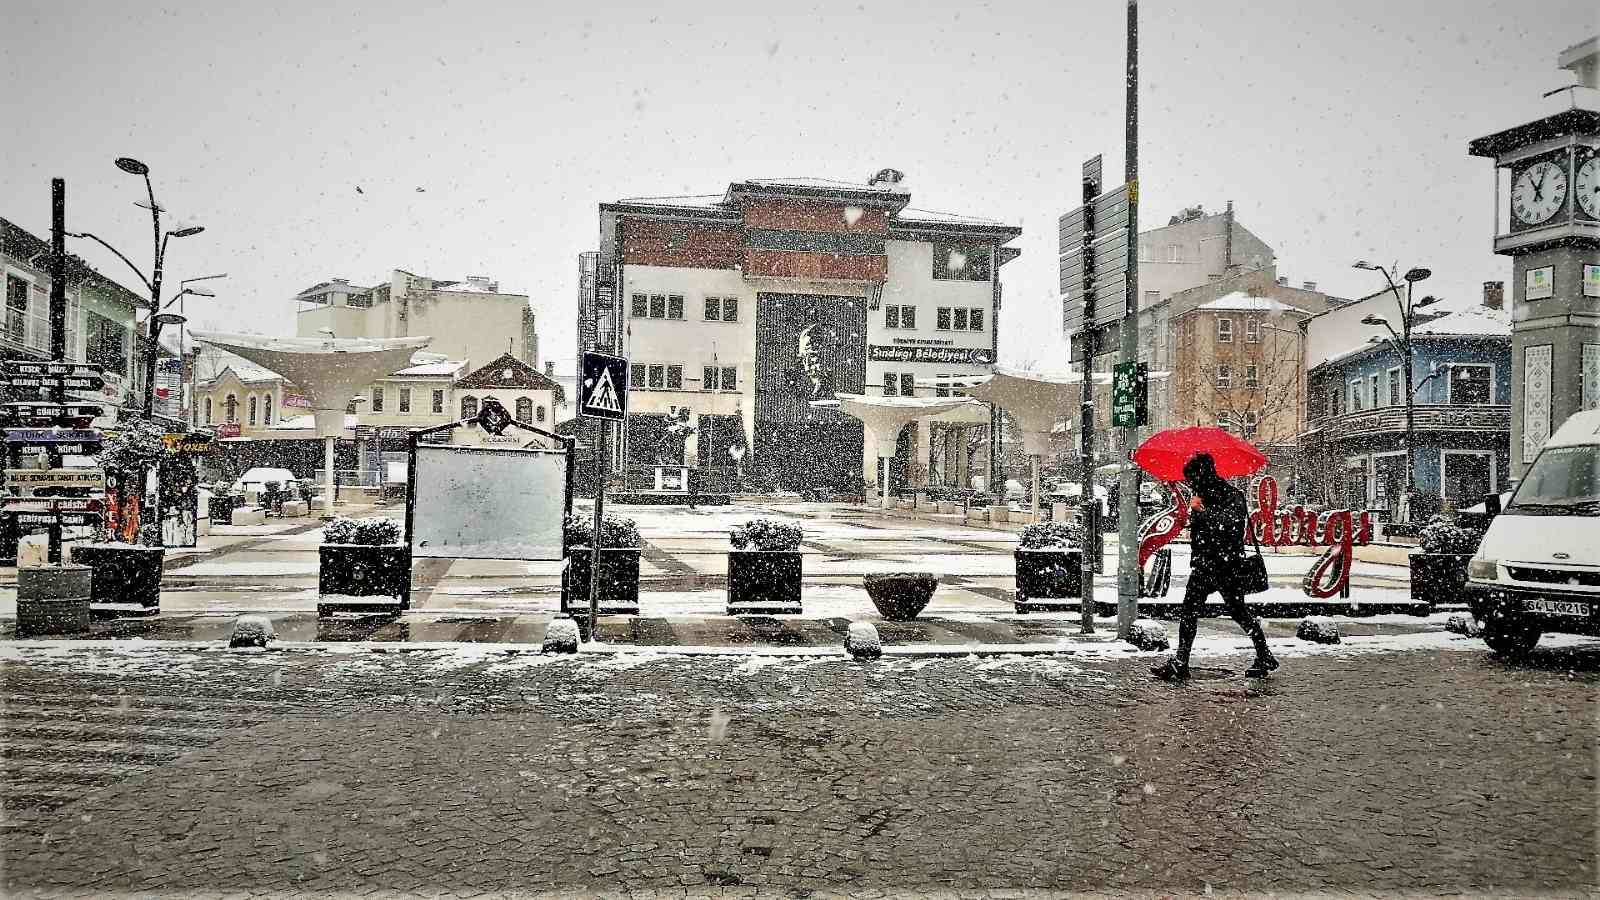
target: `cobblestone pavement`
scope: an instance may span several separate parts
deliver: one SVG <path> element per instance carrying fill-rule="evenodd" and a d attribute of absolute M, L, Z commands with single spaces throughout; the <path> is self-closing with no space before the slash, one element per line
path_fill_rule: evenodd
<path fill-rule="evenodd" d="M 1005 895 L 1001 888 L 1178 893 L 1284 892 L 1585 894 L 1596 886 L 1597 650 L 1587 646 L 1511 666 L 1480 650 L 1302 657 L 1264 684 L 1239 678 L 1244 657 L 1213 658 L 1195 683 L 1172 687 L 1141 675 L 1150 659 L 1014 658 L 851 661 L 634 655 L 587 659 L 452 652 L 277 652 L 19 649 L 4 660 L 5 891 L 9 896 L 204 893 L 427 895 L 588 892 L 596 895 L 961 893 Z"/>

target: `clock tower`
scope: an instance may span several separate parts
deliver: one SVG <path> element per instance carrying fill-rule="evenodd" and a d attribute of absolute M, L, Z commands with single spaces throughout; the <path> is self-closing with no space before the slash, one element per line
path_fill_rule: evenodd
<path fill-rule="evenodd" d="M 1546 439 L 1572 412 L 1600 407 L 1600 110 L 1573 108 L 1469 142 L 1469 154 L 1496 160 L 1496 233 L 1493 252 L 1512 257 L 1512 413 L 1511 456 L 1513 477 L 1520 479 Z M 1572 90 L 1595 87 L 1596 38 L 1561 53 L 1560 66 L 1577 72 L 1581 83 Z M 1501 210 L 1502 197 L 1510 197 L 1506 210 Z"/>

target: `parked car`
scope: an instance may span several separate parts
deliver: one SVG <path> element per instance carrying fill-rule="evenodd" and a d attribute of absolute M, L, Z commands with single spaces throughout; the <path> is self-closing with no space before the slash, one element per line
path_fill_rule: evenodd
<path fill-rule="evenodd" d="M 1497 652 L 1514 656 L 1530 651 L 1545 631 L 1600 636 L 1600 410 L 1574 413 L 1547 441 L 1502 510 L 1492 521 L 1468 564 L 1467 599 L 1474 615 L 1483 621 L 1485 642 Z"/>
<path fill-rule="evenodd" d="M 290 470 L 279 468 L 256 467 L 245 472 L 232 486 L 230 494 L 241 497 L 251 490 L 264 495 L 267 483 L 276 483 L 289 499 L 297 499 L 299 495 L 299 482 Z"/>

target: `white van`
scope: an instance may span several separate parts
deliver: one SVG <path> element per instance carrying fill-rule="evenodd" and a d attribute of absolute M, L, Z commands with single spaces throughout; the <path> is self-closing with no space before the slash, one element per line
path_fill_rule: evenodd
<path fill-rule="evenodd" d="M 1600 635 L 1600 414 L 1599 410 L 1574 413 L 1547 441 L 1499 515 L 1493 519 L 1468 567 L 1468 602 L 1474 614 L 1484 623 L 1484 639 L 1495 651 L 1514 656 L 1530 651 L 1545 631 Z"/>

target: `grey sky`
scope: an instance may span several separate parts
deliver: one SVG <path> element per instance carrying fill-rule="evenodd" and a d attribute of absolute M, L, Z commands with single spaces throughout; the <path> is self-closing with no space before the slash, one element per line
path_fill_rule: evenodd
<path fill-rule="evenodd" d="M 50 177 L 67 178 L 69 229 L 95 231 L 147 266 L 150 238 L 140 181 L 113 168 L 112 158 L 129 154 L 151 165 L 160 200 L 179 218 L 209 230 L 171 245 L 168 279 L 227 271 L 215 300 L 189 306 L 202 325 L 289 334 L 295 291 L 331 276 L 371 284 L 395 267 L 443 278 L 485 273 L 534 298 L 544 358 L 571 360 L 576 254 L 596 243 L 596 202 L 627 196 L 719 192 L 731 179 L 809 175 L 860 180 L 885 165 L 906 171 L 915 207 L 1000 218 L 1024 227 L 1022 258 L 1008 267 L 1002 358 L 1048 360 L 1060 353 L 1054 220 L 1075 199 L 1080 161 L 1102 151 L 1115 181 L 1122 171 L 1123 2 L 703 3 L 650 13 L 633 4 L 449 4 L 263 3 L 147 4 L 22 2 L 0 17 L 8 141 L 0 176 L 0 213 L 43 236 L 48 227 Z M 1241 221 L 1279 249 L 1280 273 L 1350 296 L 1377 288 L 1377 276 L 1347 267 L 1357 257 L 1434 268 L 1430 290 L 1460 304 L 1475 300 L 1484 279 L 1507 277 L 1510 262 L 1489 252 L 1492 211 L 1490 164 L 1465 156 L 1467 140 L 1561 108 L 1538 94 L 1571 81 L 1554 67 L 1555 53 L 1600 29 L 1594 3 L 1182 2 L 1143 2 L 1143 219 L 1148 226 L 1195 202 L 1215 211 L 1232 198 Z M 108 253 L 74 244 L 75 250 L 130 286 L 136 283 Z"/>

